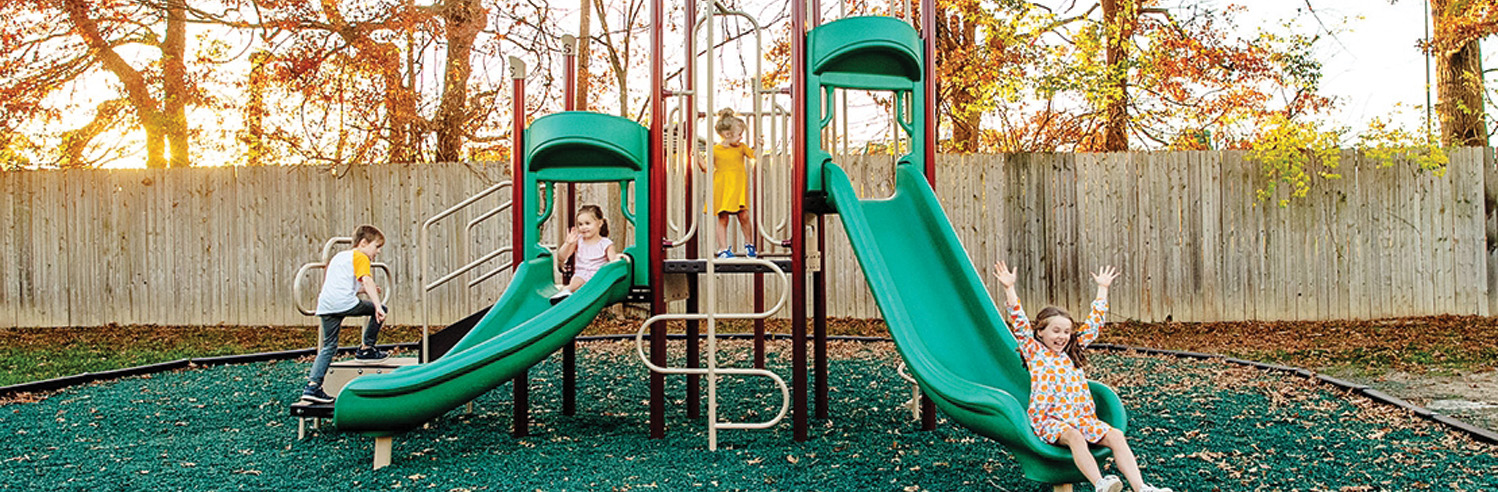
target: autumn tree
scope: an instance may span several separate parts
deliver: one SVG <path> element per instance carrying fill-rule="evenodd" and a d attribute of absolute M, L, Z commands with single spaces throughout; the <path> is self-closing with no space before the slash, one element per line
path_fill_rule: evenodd
<path fill-rule="evenodd" d="M 1059 11 L 1035 2 L 964 0 L 941 1 L 938 66 L 941 112 L 952 128 L 953 151 L 989 151 L 1124 150 L 1134 141 L 1147 147 L 1192 148 L 1242 145 L 1254 125 L 1278 114 L 1299 117 L 1326 109 L 1331 99 L 1318 94 L 1319 66 L 1309 54 L 1315 37 L 1275 35 L 1263 32 L 1249 40 L 1233 36 L 1234 9 L 1178 8 L 1166 9 L 1149 0 L 1113 0 Z"/>
<path fill-rule="evenodd" d="M 184 167 L 190 164 L 190 134 L 185 111 L 200 97 L 188 72 L 186 44 L 188 14 L 186 0 L 123 0 L 101 1 L 75 0 L 35 0 L 0 4 L 0 66 L 5 67 L 0 96 L 0 106 L 6 110 L 0 121 L 0 132 L 12 132 L 21 122 L 31 120 L 49 121 L 54 129 L 62 119 L 73 120 L 79 108 L 47 104 L 48 97 L 82 79 L 98 74 L 100 68 L 112 78 L 114 95 L 94 106 L 90 121 L 69 130 L 47 132 L 56 138 L 56 165 L 64 167 L 92 166 L 96 161 L 84 156 L 98 137 L 131 116 L 144 132 L 147 167 Z M 144 56 L 137 48 L 145 48 L 156 56 Z"/>

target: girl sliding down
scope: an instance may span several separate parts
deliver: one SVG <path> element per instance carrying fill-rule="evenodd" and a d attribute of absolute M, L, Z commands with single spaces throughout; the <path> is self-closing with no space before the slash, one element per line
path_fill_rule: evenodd
<path fill-rule="evenodd" d="M 1087 361 L 1083 349 L 1095 339 L 1106 315 L 1108 288 L 1119 273 L 1115 267 L 1108 266 L 1091 275 L 1097 285 L 1097 295 L 1091 306 L 1091 311 L 1080 331 L 1073 331 L 1075 323 L 1067 312 L 1054 306 L 1041 310 L 1033 327 L 1021 306 L 1015 288 L 1016 272 L 1001 261 L 995 264 L 995 274 L 1004 288 L 1011 328 L 1030 374 L 1031 387 L 1028 411 L 1033 431 L 1045 442 L 1063 445 L 1069 448 L 1077 467 L 1099 492 L 1120 492 L 1123 486 L 1117 475 L 1101 476 L 1096 462 L 1088 449 L 1089 443 L 1105 446 L 1112 450 L 1119 469 L 1128 480 L 1132 490 L 1140 492 L 1172 492 L 1167 488 L 1158 488 L 1144 483 L 1135 458 L 1122 432 L 1098 419 L 1083 368 Z"/>

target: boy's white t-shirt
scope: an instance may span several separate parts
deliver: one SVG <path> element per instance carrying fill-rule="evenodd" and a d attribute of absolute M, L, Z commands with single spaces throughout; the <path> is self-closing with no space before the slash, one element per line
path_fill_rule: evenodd
<path fill-rule="evenodd" d="M 359 304 L 357 295 L 361 287 L 360 278 L 372 275 L 370 261 L 364 253 L 356 250 L 347 250 L 337 254 L 329 261 L 326 272 L 316 311 L 317 315 L 335 314 L 351 309 Z"/>

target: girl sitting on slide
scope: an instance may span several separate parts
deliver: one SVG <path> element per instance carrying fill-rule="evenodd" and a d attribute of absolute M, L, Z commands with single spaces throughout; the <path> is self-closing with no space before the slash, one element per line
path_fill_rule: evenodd
<path fill-rule="evenodd" d="M 1032 430 L 1047 443 L 1064 445 L 1069 448 L 1077 467 L 1099 492 L 1120 492 L 1123 486 L 1117 475 L 1101 476 L 1097 463 L 1089 451 L 1089 443 L 1105 446 L 1112 450 L 1119 469 L 1128 480 L 1132 490 L 1140 492 L 1172 492 L 1167 488 L 1158 488 L 1144 483 L 1135 458 L 1122 432 L 1098 419 L 1083 367 L 1087 363 L 1083 349 L 1096 338 L 1106 316 L 1108 288 L 1119 273 L 1115 267 L 1108 266 L 1091 275 L 1097 285 L 1097 295 L 1091 306 L 1091 311 L 1079 332 L 1073 330 L 1075 323 L 1067 312 L 1054 306 L 1043 308 L 1033 326 L 1021 307 L 1015 287 L 1016 271 L 1001 261 L 994 265 L 996 275 L 1005 292 L 1010 325 L 1030 374 L 1031 388 L 1028 409 Z"/>

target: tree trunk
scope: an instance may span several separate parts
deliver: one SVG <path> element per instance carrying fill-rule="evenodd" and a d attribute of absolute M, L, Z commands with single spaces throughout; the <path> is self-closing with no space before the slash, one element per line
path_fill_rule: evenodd
<path fill-rule="evenodd" d="M 1106 34 L 1105 59 L 1109 79 L 1105 87 L 1108 92 L 1105 96 L 1103 139 L 1102 146 L 1104 151 L 1128 151 L 1128 115 L 1127 110 L 1129 99 L 1127 94 L 1128 76 L 1126 46 L 1132 36 L 1137 18 L 1138 8 L 1134 0 L 1101 0 Z"/>
<path fill-rule="evenodd" d="M 190 166 L 188 133 L 185 109 L 190 97 L 187 90 L 187 77 L 185 65 L 185 36 L 186 27 L 185 0 L 167 0 L 167 33 L 162 47 L 163 57 L 163 83 L 164 87 L 163 116 L 165 135 L 170 144 L 170 167 L 186 167 Z"/>
<path fill-rule="evenodd" d="M 145 77 L 128 64 L 103 37 L 96 21 L 88 16 L 90 5 L 86 0 L 64 0 L 63 7 L 77 34 L 82 37 L 100 63 L 120 80 L 146 134 L 147 168 L 166 168 L 164 138 L 166 125 L 157 100 L 151 94 Z"/>
<path fill-rule="evenodd" d="M 1437 75 L 1438 101 L 1436 108 L 1440 119 L 1442 144 L 1446 146 L 1486 146 L 1488 138 L 1485 122 L 1481 57 L 1478 40 L 1472 40 L 1462 45 L 1460 49 L 1437 52 Z"/>
<path fill-rule="evenodd" d="M 590 76 L 589 68 L 591 39 L 590 32 L 591 24 L 592 0 L 580 0 L 580 18 L 577 49 L 577 62 L 575 95 L 576 99 L 575 111 L 588 111 L 588 100 Z"/>
<path fill-rule="evenodd" d="M 981 112 L 974 110 L 973 105 L 977 103 L 972 93 L 963 86 L 952 87 L 938 79 L 938 93 L 944 92 L 949 105 L 947 113 L 952 125 L 953 135 L 950 143 L 952 152 L 978 152 L 981 133 Z M 948 14 L 948 10 L 939 8 L 937 15 L 947 25 L 941 30 L 947 36 L 938 36 L 938 40 L 943 44 L 938 51 L 938 63 L 962 65 L 963 60 L 957 59 L 966 56 L 966 50 L 975 48 L 977 44 L 976 22 L 965 22 L 959 14 Z M 929 95 L 934 98 L 939 95 Z"/>
<path fill-rule="evenodd" d="M 263 123 L 264 117 L 267 113 L 264 102 L 265 89 L 268 83 L 268 76 L 265 69 L 271 58 L 270 52 L 264 51 L 258 51 L 250 55 L 251 67 L 249 77 L 249 95 L 246 107 L 246 127 L 247 165 L 252 166 L 260 166 L 265 165 L 264 158 L 266 154 Z"/>
<path fill-rule="evenodd" d="M 479 33 L 487 24 L 487 13 L 477 0 L 450 0 L 444 5 L 443 14 L 447 44 L 447 55 L 442 98 L 436 119 L 437 147 L 436 158 L 438 162 L 456 162 L 462 160 L 465 131 L 464 127 L 469 119 L 467 103 L 468 81 L 472 72 L 470 58 L 474 41 Z"/>

